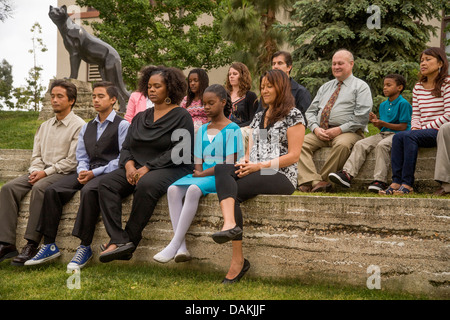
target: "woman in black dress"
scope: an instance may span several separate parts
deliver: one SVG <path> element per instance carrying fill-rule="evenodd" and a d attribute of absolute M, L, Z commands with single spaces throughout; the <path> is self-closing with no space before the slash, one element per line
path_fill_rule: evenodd
<path fill-rule="evenodd" d="M 192 118 L 187 110 L 178 106 L 185 95 L 187 87 L 184 75 L 179 69 L 161 67 L 154 67 L 148 82 L 148 96 L 155 106 L 137 114 L 133 119 L 122 147 L 119 164 L 120 168 L 105 176 L 100 183 L 99 190 L 99 200 L 105 227 L 111 239 L 100 256 L 100 262 L 107 262 L 120 259 L 129 259 L 142 238 L 142 232 L 151 217 L 158 200 L 166 193 L 168 187 L 176 180 L 192 172 L 193 168 L 193 134 L 194 130 Z M 133 199 L 130 217 L 124 230 L 122 226 L 122 199 L 133 193 Z"/>

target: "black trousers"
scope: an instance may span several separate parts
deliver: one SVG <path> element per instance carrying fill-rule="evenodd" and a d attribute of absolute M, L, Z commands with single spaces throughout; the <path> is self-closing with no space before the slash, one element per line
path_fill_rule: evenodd
<path fill-rule="evenodd" d="M 101 180 L 99 188 L 99 201 L 104 224 L 107 232 L 111 239 L 110 243 L 119 244 L 127 243 L 131 241 L 137 246 L 142 238 L 142 231 L 146 226 L 151 217 L 159 199 L 166 193 L 169 186 L 178 179 L 192 172 L 192 166 L 187 165 L 182 166 L 152 170 L 140 178 L 136 186 L 129 184 L 126 178 L 126 174 L 125 169 L 121 168 L 114 171 L 108 174 Z M 122 228 L 122 199 L 133 193 L 133 198 L 131 211 L 129 219 L 126 224 L 125 229 Z"/>
<path fill-rule="evenodd" d="M 215 171 L 216 189 L 219 200 L 219 202 L 228 198 L 233 198 L 235 201 L 235 208 L 234 212 L 236 224 L 242 228 L 243 228 L 243 219 L 240 204 L 241 203 L 260 194 L 291 195 L 296 189 L 286 176 L 281 173 L 273 171 L 260 171 L 252 173 L 242 178 L 240 178 L 235 174 L 236 168 L 233 164 L 220 164 L 215 166 Z M 242 240 L 242 237 L 239 237 L 234 240 Z"/>
<path fill-rule="evenodd" d="M 56 237 L 64 205 L 70 201 L 77 191 L 81 190 L 80 195 L 80 204 L 77 215 L 72 234 L 81 239 L 83 245 L 90 245 L 92 241 L 96 224 L 99 218 L 100 209 L 98 201 L 98 186 L 102 176 L 95 177 L 84 185 L 79 183 L 77 179 L 78 174 L 74 173 L 67 176 L 61 179 L 47 188 L 45 192 L 42 210 L 40 216 L 37 231 L 44 235 L 44 243 L 47 244 L 55 242 Z"/>

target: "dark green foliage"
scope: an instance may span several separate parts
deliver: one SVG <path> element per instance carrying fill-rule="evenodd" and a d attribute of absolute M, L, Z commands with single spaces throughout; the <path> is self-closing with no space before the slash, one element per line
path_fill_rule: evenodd
<path fill-rule="evenodd" d="M 392 73 L 402 74 L 407 80 L 407 90 L 411 90 L 417 79 L 420 53 L 424 50 L 431 36 L 437 30 L 426 21 L 435 18 L 442 19 L 442 10 L 447 2 L 443 0 L 434 0 L 430 1 L 384 0 L 371 1 L 351 0 L 340 1 L 332 0 L 301 0 L 294 4 L 295 12 L 292 17 L 293 22 L 283 26 L 282 29 L 289 31 L 289 42 L 295 49 L 293 53 L 294 59 L 293 75 L 296 80 L 307 87 L 313 95 L 323 83 L 333 78 L 331 71 L 331 59 L 334 52 L 341 48 L 346 48 L 354 54 L 355 60 L 354 75 L 363 79 L 370 85 L 375 102 L 374 107 L 378 108 L 380 102 L 385 99 L 382 95 L 383 80 L 385 75 Z M 372 5 L 377 5 L 380 9 L 380 28 L 369 28 L 367 22 L 374 12 L 367 9 Z M 404 97 L 409 98 L 411 93 L 405 92 Z"/>

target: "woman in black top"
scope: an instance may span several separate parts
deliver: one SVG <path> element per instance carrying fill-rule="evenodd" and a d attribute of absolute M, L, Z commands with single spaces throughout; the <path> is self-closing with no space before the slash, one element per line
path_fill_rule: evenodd
<path fill-rule="evenodd" d="M 235 62 L 230 66 L 227 77 L 226 84 L 226 88 L 230 94 L 232 102 L 232 112 L 230 116 L 230 119 L 241 127 L 245 127 L 249 125 L 253 119 L 258 107 L 257 95 L 252 91 L 250 91 L 252 81 L 250 73 L 246 65 L 239 62 Z"/>
<path fill-rule="evenodd" d="M 122 147 L 119 163 L 120 168 L 105 176 L 100 183 L 99 190 L 99 201 L 105 227 L 111 239 L 109 244 L 105 246 L 100 258 L 101 263 L 119 259 L 129 259 L 136 248 L 142 237 L 142 232 L 147 224 L 160 197 L 164 195 L 171 184 L 180 178 L 193 171 L 193 125 L 192 118 L 187 110 L 178 106 L 185 94 L 187 86 L 184 75 L 179 69 L 162 67 L 154 67 L 148 82 L 148 96 L 155 106 L 137 114 L 133 119 Z M 124 230 L 122 228 L 122 199 L 133 193 L 133 199 L 130 217 Z"/>

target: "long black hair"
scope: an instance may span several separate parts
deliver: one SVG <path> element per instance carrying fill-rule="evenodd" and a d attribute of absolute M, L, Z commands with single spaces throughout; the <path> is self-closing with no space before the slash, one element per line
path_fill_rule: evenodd
<path fill-rule="evenodd" d="M 205 70 L 198 68 L 197 68 L 190 71 L 187 78 L 187 97 L 186 108 L 190 106 L 192 102 L 195 97 L 195 93 L 192 92 L 189 85 L 189 78 L 191 74 L 197 74 L 199 79 L 199 90 L 198 94 L 200 99 L 202 99 L 202 96 L 206 88 L 208 87 L 209 83 L 209 79 L 208 75 Z"/>
<path fill-rule="evenodd" d="M 224 86 L 217 84 L 213 84 L 205 89 L 204 92 L 211 92 L 217 95 L 221 100 L 225 99 L 226 103 L 224 107 L 224 114 L 227 118 L 231 114 L 232 108 L 232 103 L 230 94 L 227 91 Z"/>
<path fill-rule="evenodd" d="M 433 96 L 438 97 L 442 97 L 441 89 L 443 84 L 448 82 L 448 73 L 449 63 L 445 51 L 439 47 L 431 47 L 426 49 L 421 53 L 420 57 L 421 59 L 423 54 L 432 56 L 436 58 L 438 62 L 442 62 L 442 66 L 440 69 L 439 73 L 434 81 L 434 87 L 431 92 Z M 420 74 L 420 82 L 424 82 L 424 83 L 428 82 L 428 78 L 425 76 Z"/>

